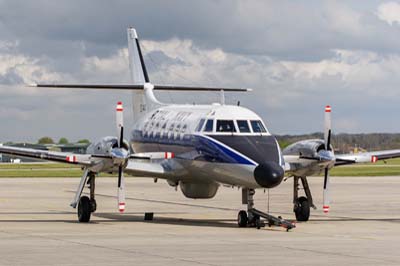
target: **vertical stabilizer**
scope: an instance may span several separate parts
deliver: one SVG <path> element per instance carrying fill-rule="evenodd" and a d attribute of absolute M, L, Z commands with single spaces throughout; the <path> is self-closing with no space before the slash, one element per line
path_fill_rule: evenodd
<path fill-rule="evenodd" d="M 160 104 L 155 98 L 153 92 L 153 87 L 150 83 L 149 77 L 147 71 L 136 31 L 134 28 L 128 28 L 127 31 L 128 45 L 129 59 L 129 63 L 131 78 L 133 84 L 144 84 L 144 91 L 137 91 L 133 92 L 133 110 L 134 120 L 137 121 L 148 111 L 155 107 L 154 106 Z"/>
<path fill-rule="evenodd" d="M 128 40 L 129 62 L 130 72 L 133 85 L 134 84 L 142 84 L 150 82 L 147 71 L 141 51 L 137 34 L 135 28 L 128 28 L 127 32 Z"/>

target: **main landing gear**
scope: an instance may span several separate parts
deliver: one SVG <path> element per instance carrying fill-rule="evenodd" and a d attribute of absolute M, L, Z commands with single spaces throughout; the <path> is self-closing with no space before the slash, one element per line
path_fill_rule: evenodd
<path fill-rule="evenodd" d="M 91 213 L 96 211 L 97 207 L 95 196 L 95 173 L 90 171 L 86 168 L 82 177 L 79 185 L 76 192 L 74 199 L 70 205 L 74 208 L 78 207 L 77 213 L 79 222 L 84 222 L 86 223 L 90 221 Z M 86 183 L 89 187 L 90 191 L 90 197 L 85 196 L 81 196 Z"/>
<path fill-rule="evenodd" d="M 302 177 L 294 176 L 294 185 L 293 202 L 294 206 L 293 210 L 295 214 L 297 222 L 298 221 L 308 221 L 310 216 L 310 207 L 314 208 L 312 209 L 317 209 L 313 202 L 313 200 L 307 179 L 306 177 Z M 301 179 L 303 188 L 306 196 L 303 196 L 299 197 L 298 192 L 300 188 L 299 187 L 299 179 Z"/>
<path fill-rule="evenodd" d="M 259 229 L 267 224 L 270 226 L 279 226 L 284 227 L 288 231 L 293 228 L 295 228 L 294 224 L 281 218 L 282 217 L 276 217 L 271 215 L 267 213 L 262 212 L 254 208 L 254 201 L 253 197 L 255 193 L 255 189 L 242 188 L 242 204 L 247 204 L 247 212 L 244 210 L 239 211 L 238 218 L 237 222 L 239 227 L 254 227 Z M 260 219 L 264 217 L 265 221 Z"/>

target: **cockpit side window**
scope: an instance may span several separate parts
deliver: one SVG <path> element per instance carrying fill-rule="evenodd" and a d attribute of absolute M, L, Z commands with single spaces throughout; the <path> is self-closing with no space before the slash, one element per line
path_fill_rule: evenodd
<path fill-rule="evenodd" d="M 213 121 L 214 123 L 213 119 L 208 119 L 205 126 L 204 131 L 205 132 L 213 132 Z"/>
<path fill-rule="evenodd" d="M 237 124 L 240 132 L 243 133 L 249 133 L 251 132 L 250 129 L 249 125 L 247 120 L 237 120 Z"/>
<path fill-rule="evenodd" d="M 252 128 L 254 133 L 260 133 L 267 132 L 265 128 L 260 120 L 252 120 L 251 123 Z"/>
<path fill-rule="evenodd" d="M 217 120 L 217 132 L 236 132 L 236 131 L 233 120 Z"/>
<path fill-rule="evenodd" d="M 205 119 L 201 119 L 198 125 L 199 126 L 197 126 L 195 131 L 197 132 L 201 131 L 202 128 L 205 122 Z"/>

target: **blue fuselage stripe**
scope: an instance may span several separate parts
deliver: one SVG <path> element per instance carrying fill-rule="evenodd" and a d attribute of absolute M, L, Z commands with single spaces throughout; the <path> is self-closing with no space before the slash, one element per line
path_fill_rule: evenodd
<path fill-rule="evenodd" d="M 153 135 L 142 134 L 141 130 L 136 130 L 132 132 L 131 143 L 133 149 L 135 153 L 152 152 L 173 152 L 176 158 L 205 161 L 209 162 L 228 163 L 251 165 L 256 165 L 256 164 L 238 151 L 232 149 L 210 137 L 194 134 L 186 134 L 181 137 L 179 136 L 175 138 L 174 136 L 157 134 Z"/>

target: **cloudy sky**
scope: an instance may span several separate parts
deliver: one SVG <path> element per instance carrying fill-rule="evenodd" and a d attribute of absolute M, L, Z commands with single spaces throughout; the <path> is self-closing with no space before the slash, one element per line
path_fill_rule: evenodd
<path fill-rule="evenodd" d="M 52 1 L 0 0 L 0 141 L 35 141 L 46 134 L 56 139 L 64 136 L 72 140 L 87 138 L 94 140 L 106 135 L 114 135 L 114 104 L 121 99 L 130 110 L 132 105 L 130 92 L 122 92 L 51 90 L 30 88 L 23 85 L 31 83 L 130 83 L 127 57 L 126 28 L 134 25 L 140 37 L 151 81 L 164 84 L 247 87 L 255 89 L 251 94 L 227 94 L 227 102 L 234 104 L 238 101 L 258 113 L 265 121 L 271 132 L 278 134 L 296 134 L 322 131 L 323 109 L 326 104 L 333 105 L 333 124 L 335 132 L 400 132 L 400 1 L 361 0 L 357 1 L 218 1 L 162 1 L 84 0 Z M 204 103 L 218 101 L 218 94 L 187 94 L 165 93 L 158 96 L 166 102 L 193 102 Z M 125 123 L 132 126 L 132 113 L 127 110 Z"/>

